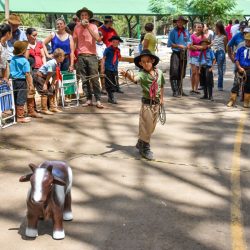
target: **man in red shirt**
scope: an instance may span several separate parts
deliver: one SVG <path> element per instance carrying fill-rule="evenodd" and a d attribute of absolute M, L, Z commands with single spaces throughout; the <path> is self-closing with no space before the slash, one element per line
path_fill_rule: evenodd
<path fill-rule="evenodd" d="M 118 35 L 115 29 L 113 28 L 112 27 L 113 23 L 113 19 L 112 16 L 105 16 L 104 20 L 104 24 L 100 27 L 99 26 L 99 31 L 101 31 L 103 35 L 103 41 L 106 45 L 108 47 L 113 43 L 108 40 L 112 37 Z"/>

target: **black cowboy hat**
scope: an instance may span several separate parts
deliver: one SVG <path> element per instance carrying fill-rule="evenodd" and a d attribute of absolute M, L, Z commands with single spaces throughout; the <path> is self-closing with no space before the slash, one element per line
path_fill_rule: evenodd
<path fill-rule="evenodd" d="M 97 21 L 99 23 L 100 27 L 103 23 L 98 17 L 94 17 L 90 18 L 89 22 L 90 20 L 90 22 Z"/>
<path fill-rule="evenodd" d="M 140 55 L 134 58 L 134 64 L 138 67 L 142 69 L 143 67 L 139 64 L 141 60 L 141 57 L 145 56 L 149 56 L 155 60 L 153 64 L 153 66 L 156 66 L 159 62 L 159 57 L 158 57 L 150 52 L 148 49 L 146 49 L 142 51 Z"/>
<path fill-rule="evenodd" d="M 123 40 L 118 36 L 113 36 L 107 41 L 111 41 L 110 42 L 114 40 L 119 40 L 117 41 L 123 42 Z"/>
<path fill-rule="evenodd" d="M 188 23 L 188 19 L 184 19 L 186 18 L 183 16 L 178 16 L 178 17 L 173 19 L 173 23 L 175 23 L 179 20 L 181 20 L 185 22 L 185 24 Z"/>
<path fill-rule="evenodd" d="M 244 28 L 248 26 L 248 22 L 246 21 L 241 21 L 239 27 L 240 28 Z"/>
<path fill-rule="evenodd" d="M 88 13 L 90 18 L 94 17 L 93 16 L 93 12 L 88 9 L 89 8 L 84 7 L 83 8 L 79 10 L 76 12 L 76 16 L 80 19 L 81 19 L 81 13 L 83 12 L 87 12 Z"/>

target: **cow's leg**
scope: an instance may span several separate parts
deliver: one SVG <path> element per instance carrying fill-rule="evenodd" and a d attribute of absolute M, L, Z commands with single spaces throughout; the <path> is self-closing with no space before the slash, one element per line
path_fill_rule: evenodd
<path fill-rule="evenodd" d="M 65 199 L 64 207 L 63 216 L 63 220 L 68 221 L 72 220 L 73 218 L 73 216 L 71 208 L 71 191 L 70 191 L 66 194 Z"/>
<path fill-rule="evenodd" d="M 28 212 L 27 215 L 27 226 L 25 231 L 25 235 L 28 237 L 34 237 L 38 236 L 38 231 L 37 227 L 38 221 L 38 216 Z"/>
<path fill-rule="evenodd" d="M 63 227 L 63 209 L 59 207 L 53 209 L 53 238 L 58 240 L 61 239 L 65 238 L 65 235 Z"/>

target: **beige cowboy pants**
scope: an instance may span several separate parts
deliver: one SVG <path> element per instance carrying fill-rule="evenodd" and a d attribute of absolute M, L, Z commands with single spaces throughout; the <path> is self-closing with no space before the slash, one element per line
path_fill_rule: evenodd
<path fill-rule="evenodd" d="M 159 105 L 151 105 L 142 104 L 140 112 L 139 123 L 139 131 L 138 138 L 143 141 L 149 143 L 150 143 L 150 139 L 155 129 L 157 122 L 158 119 Z"/>

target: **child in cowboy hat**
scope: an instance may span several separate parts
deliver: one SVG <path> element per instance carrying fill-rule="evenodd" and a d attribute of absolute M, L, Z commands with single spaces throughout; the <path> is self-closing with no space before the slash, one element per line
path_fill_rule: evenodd
<path fill-rule="evenodd" d="M 30 122 L 30 118 L 25 117 L 25 113 L 24 106 L 27 100 L 28 88 L 29 90 L 29 94 L 30 94 L 35 92 L 30 71 L 30 64 L 28 60 L 26 59 L 24 55 L 26 51 L 28 46 L 28 42 L 26 41 L 16 41 L 14 44 L 14 48 L 13 53 L 14 55 L 10 63 L 10 74 L 13 81 L 14 99 L 16 107 L 17 118 L 17 122 L 24 123 Z"/>
<path fill-rule="evenodd" d="M 213 87 L 214 83 L 213 76 L 213 66 L 216 62 L 214 53 L 210 47 L 211 43 L 209 39 L 205 38 L 200 42 L 200 44 L 203 49 L 201 50 L 199 58 L 200 66 L 199 73 L 200 71 L 200 82 L 204 88 L 203 87 L 204 92 L 204 96 L 199 99 L 208 99 L 212 101 L 213 101 Z"/>
<path fill-rule="evenodd" d="M 118 70 L 118 63 L 120 58 L 121 58 L 119 46 L 120 42 L 124 42 L 123 41 L 119 36 L 113 36 L 108 40 L 113 44 L 104 50 L 101 67 L 101 73 L 104 74 L 105 72 L 105 86 L 108 96 L 108 102 L 112 104 L 117 104 L 117 102 L 114 96 L 114 92 L 118 92 L 119 85 Z"/>
<path fill-rule="evenodd" d="M 140 113 L 139 124 L 139 128 L 138 141 L 136 146 L 139 150 L 140 154 L 145 158 L 149 160 L 153 160 L 153 154 L 150 148 L 150 142 L 151 136 L 155 129 L 158 117 L 160 104 L 163 104 L 163 99 L 165 79 L 164 78 L 163 73 L 160 69 L 156 69 L 156 66 L 159 62 L 159 58 L 148 50 L 143 50 L 140 55 L 134 58 L 134 62 L 136 66 L 142 69 L 135 78 L 130 73 L 123 71 L 120 73 L 125 77 L 126 77 L 133 82 L 141 84 L 143 97 L 142 98 L 142 104 Z"/>

